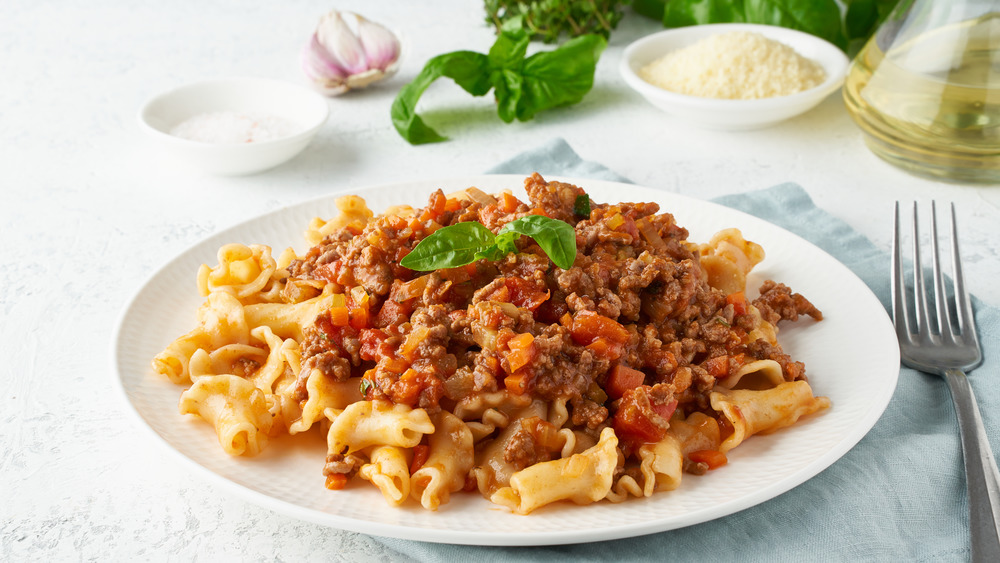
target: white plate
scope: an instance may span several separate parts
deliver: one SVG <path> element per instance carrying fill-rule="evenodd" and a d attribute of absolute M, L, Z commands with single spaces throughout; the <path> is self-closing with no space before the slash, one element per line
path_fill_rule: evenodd
<path fill-rule="evenodd" d="M 831 397 L 833 408 L 769 436 L 755 436 L 730 453 L 728 465 L 702 476 L 685 475 L 679 490 L 616 504 L 602 502 L 586 506 L 558 503 L 524 516 L 514 515 L 475 494 L 456 494 L 437 512 L 426 511 L 411 501 L 404 509 L 388 507 L 375 487 L 361 481 L 340 492 L 324 489 L 325 444 L 319 435 L 278 438 L 257 458 L 234 458 L 222 452 L 210 424 L 177 413 L 181 389 L 153 372 L 149 360 L 172 340 L 195 327 L 195 311 L 202 301 L 196 290 L 195 277 L 200 263 L 215 264 L 218 247 L 229 242 L 269 244 L 276 252 L 291 246 L 301 253 L 305 248 L 302 234 L 312 216 L 335 216 L 334 194 L 266 214 L 213 235 L 166 264 L 143 285 L 124 310 L 112 342 L 113 361 L 124 398 L 146 428 L 198 474 L 250 501 L 306 521 L 363 533 L 434 542 L 487 545 L 534 545 L 578 543 L 635 536 L 687 526 L 731 514 L 772 498 L 806 481 L 839 459 L 867 433 L 882 414 L 894 391 L 899 369 L 898 347 L 886 312 L 865 284 L 837 260 L 800 238 L 762 220 L 716 204 L 631 185 L 603 181 L 570 179 L 600 201 L 656 201 L 690 231 L 692 241 L 706 241 L 717 229 L 738 226 L 747 238 L 762 244 L 768 256 L 751 275 L 750 286 L 755 289 L 766 277 L 781 281 L 806 296 L 825 313 L 819 324 L 808 320 L 782 326 L 779 338 L 786 352 L 805 363 L 815 394 Z M 415 182 L 354 190 L 377 212 L 392 204 L 424 205 L 428 194 L 439 187 L 447 193 L 473 185 L 488 192 L 520 188 L 524 177 L 498 175 Z"/>

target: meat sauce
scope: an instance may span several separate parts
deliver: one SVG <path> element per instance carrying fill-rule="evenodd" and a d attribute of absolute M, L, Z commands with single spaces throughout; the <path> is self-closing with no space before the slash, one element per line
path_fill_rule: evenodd
<path fill-rule="evenodd" d="M 333 233 L 289 267 L 290 277 L 337 284 L 344 289 L 345 305 L 320 316 L 308 330 L 302 347 L 303 364 L 336 381 L 363 376 L 362 391 L 366 399 L 383 399 L 430 411 L 449 409 L 468 395 L 505 389 L 512 393 L 551 401 L 564 399 L 573 425 L 595 432 L 611 424 L 626 450 L 662 438 L 672 412 L 709 411 L 707 396 L 718 379 L 727 377 L 752 360 L 777 360 L 787 381 L 806 378 L 803 364 L 791 360 L 777 344 L 747 338 L 762 320 L 772 324 L 806 315 L 821 319 L 822 315 L 807 299 L 770 280 L 760 288 L 760 297 L 750 302 L 741 293 L 728 295 L 708 285 L 695 247 L 686 241 L 688 233 L 654 203 L 591 204 L 589 216 L 577 216 L 576 201 L 586 193 L 575 185 L 546 181 L 537 173 L 524 181 L 529 202 L 507 195 L 466 199 L 448 198 L 440 190 L 431 195 L 427 206 L 410 217 L 378 216 L 360 231 L 349 228 Z M 441 227 L 477 220 L 496 233 L 504 224 L 533 213 L 569 222 L 576 230 L 577 256 L 570 270 L 559 269 L 529 237 L 520 238 L 517 252 L 494 262 L 482 260 L 467 266 L 425 273 L 408 270 L 398 263 L 421 240 Z M 549 423 L 539 420 L 523 426 L 506 453 L 507 460 L 521 467 L 552 457 Z M 304 380 L 298 386 L 304 399 Z"/>

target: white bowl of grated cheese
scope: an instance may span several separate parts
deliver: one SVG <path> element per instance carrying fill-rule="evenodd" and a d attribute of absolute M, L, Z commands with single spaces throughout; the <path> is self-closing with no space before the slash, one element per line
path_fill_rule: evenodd
<path fill-rule="evenodd" d="M 328 102 L 324 97 L 305 87 L 276 80 L 243 77 L 211 80 L 186 85 L 153 97 L 144 104 L 139 113 L 140 126 L 178 163 L 207 173 L 219 175 L 244 175 L 259 172 L 286 162 L 301 152 L 311 141 L 329 115 Z"/>
<path fill-rule="evenodd" d="M 849 62 L 843 51 L 827 41 L 809 34 L 781 27 L 753 24 L 711 24 L 664 30 L 636 41 L 626 48 L 620 66 L 620 71 L 626 83 L 653 105 L 681 120 L 706 128 L 722 130 L 746 130 L 763 128 L 804 113 L 817 105 L 842 86 Z"/>

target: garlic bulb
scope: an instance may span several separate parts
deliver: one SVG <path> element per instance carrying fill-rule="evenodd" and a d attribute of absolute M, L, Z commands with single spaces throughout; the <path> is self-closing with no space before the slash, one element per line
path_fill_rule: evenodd
<path fill-rule="evenodd" d="M 352 89 L 363 88 L 396 72 L 400 53 L 400 43 L 397 37 L 386 28 L 355 13 L 332 11 L 321 19 L 302 55 L 303 71 L 316 87 L 326 95 L 338 95 Z"/>

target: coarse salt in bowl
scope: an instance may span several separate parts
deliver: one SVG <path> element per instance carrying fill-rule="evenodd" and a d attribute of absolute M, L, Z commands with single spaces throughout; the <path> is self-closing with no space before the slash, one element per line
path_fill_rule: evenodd
<path fill-rule="evenodd" d="M 141 127 L 178 163 L 210 174 L 235 176 L 256 173 L 286 162 L 301 152 L 310 142 L 328 118 L 329 110 L 327 99 L 311 90 L 295 84 L 262 78 L 238 77 L 210 80 L 186 85 L 153 97 L 144 104 L 138 115 Z"/>
<path fill-rule="evenodd" d="M 754 24 L 709 24 L 671 29 L 655 33 L 630 44 L 624 52 L 619 69 L 626 83 L 654 106 L 679 119 L 708 129 L 725 130 L 748 130 L 764 128 L 804 113 L 813 108 L 842 86 L 849 62 L 843 51 L 823 39 L 800 31 L 774 26 Z M 822 83 L 809 89 L 789 95 L 756 99 L 725 99 L 685 95 L 653 85 L 640 76 L 641 69 L 671 52 L 690 46 L 708 37 L 737 31 L 757 33 L 767 38 L 787 45 L 800 55 L 822 66 L 826 76 Z"/>

